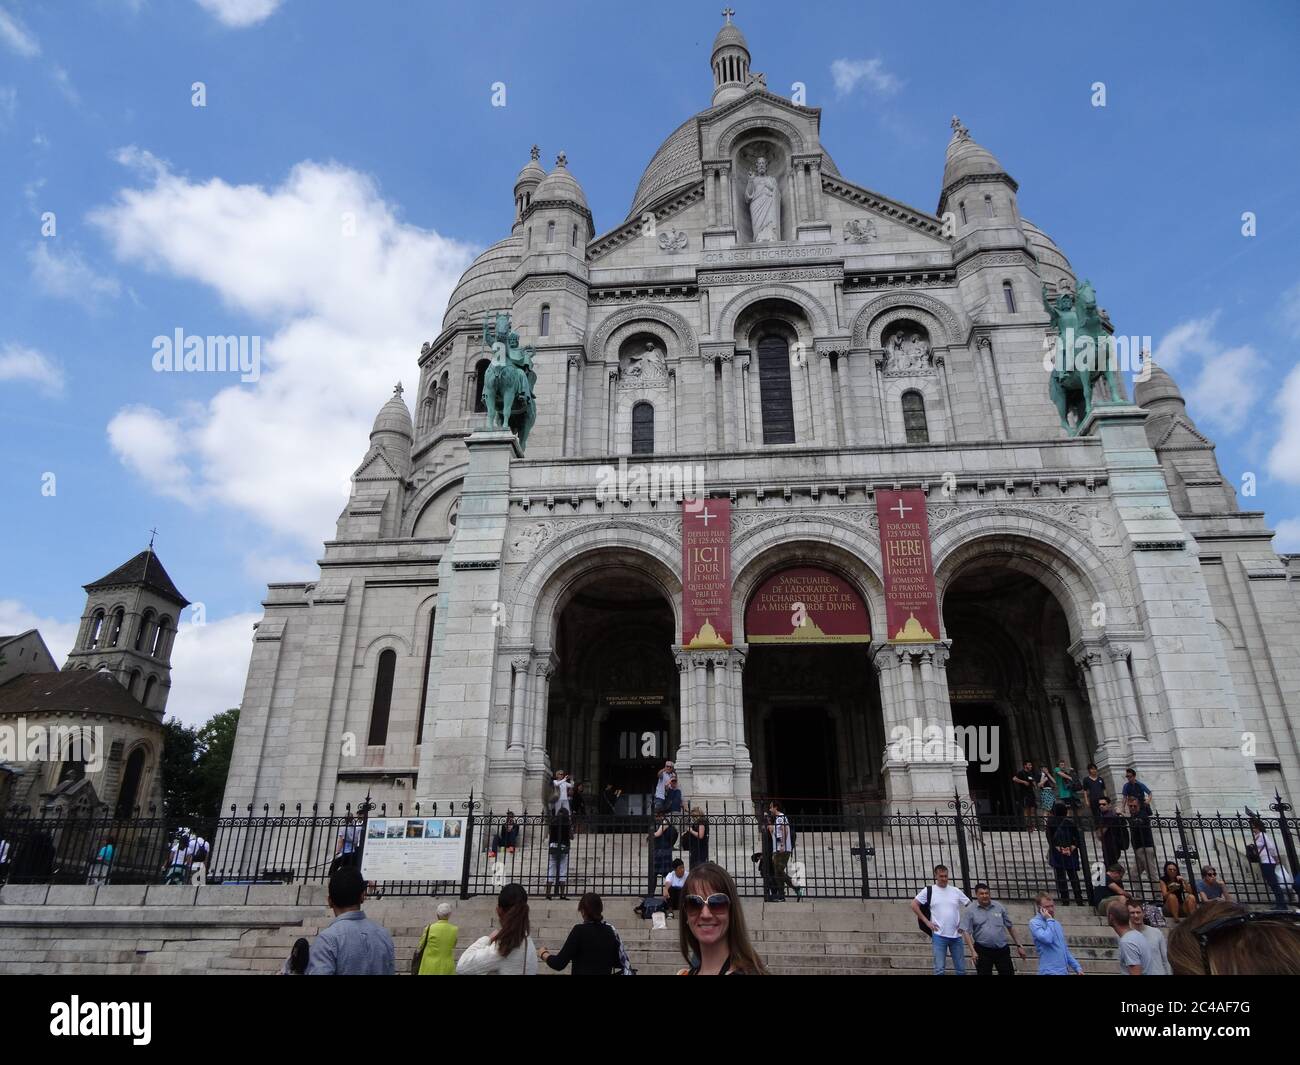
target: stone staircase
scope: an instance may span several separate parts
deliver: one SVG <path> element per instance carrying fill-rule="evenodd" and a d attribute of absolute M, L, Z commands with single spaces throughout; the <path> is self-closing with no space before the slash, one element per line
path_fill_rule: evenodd
<path fill-rule="evenodd" d="M 58 973 L 91 975 L 234 973 L 275 974 L 297 937 L 311 938 L 330 921 L 320 885 L 270 885 L 247 888 L 152 887 L 135 889 L 100 887 L 107 899 L 96 899 L 96 888 L 5 888 L 0 891 L 0 974 Z M 745 911 L 756 945 L 774 973 L 793 975 L 924 975 L 932 968 L 929 942 L 919 931 L 905 901 L 822 900 L 768 904 L 746 899 Z M 643 975 L 672 974 L 682 967 L 676 918 L 661 931 L 632 913 L 633 898 L 607 897 L 606 918 L 619 930 L 634 966 Z M 441 899 L 392 896 L 367 903 L 367 914 L 385 925 L 395 938 L 399 971 L 406 972 L 421 934 Z M 1058 909 L 1073 953 L 1089 972 L 1117 973 L 1114 935 L 1093 915 L 1077 907 Z M 577 918 L 575 894 L 568 901 L 530 899 L 533 941 L 558 951 Z M 453 898 L 453 922 L 460 928 L 458 952 L 494 927 L 494 899 L 481 897 L 463 901 Z M 1035 970 L 1026 903 L 1007 905 L 1031 959 L 1020 971 Z"/>

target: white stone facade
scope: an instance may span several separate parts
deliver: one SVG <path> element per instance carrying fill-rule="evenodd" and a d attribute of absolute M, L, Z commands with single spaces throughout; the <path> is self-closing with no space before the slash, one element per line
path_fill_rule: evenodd
<path fill-rule="evenodd" d="M 564 643 L 619 613 L 619 597 L 644 588 L 664 605 L 652 657 L 678 669 L 675 691 L 663 692 L 664 721 L 688 797 L 740 801 L 773 791 L 780 771 L 764 695 L 746 672 L 758 652 L 744 643 L 744 607 L 759 581 L 781 565 L 822 565 L 853 584 L 883 633 L 884 604 L 874 490 L 924 488 L 945 630 L 934 644 L 898 646 L 880 640 L 833 661 L 840 695 L 826 695 L 829 787 L 889 809 L 936 808 L 969 788 L 964 762 L 907 760 L 886 747 L 891 729 L 917 719 L 944 726 L 969 699 L 1010 730 L 1009 758 L 1097 763 L 1117 787 L 1129 763 L 1155 792 L 1158 811 L 1255 808 L 1300 779 L 1295 713 L 1300 704 L 1300 560 L 1275 554 L 1261 514 L 1242 511 L 1163 370 L 1132 403 L 1100 407 L 1073 435 L 1061 428 L 1042 361 L 1049 319 L 1039 294 L 1076 285 L 1066 256 L 1019 214 L 1016 181 L 955 122 L 936 214 L 909 207 L 843 178 L 821 144 L 819 111 L 769 93 L 749 68 L 743 37 L 728 25 L 714 51 L 715 103 L 672 134 L 648 166 L 626 222 L 597 235 L 581 189 L 562 159 L 548 175 L 534 159 L 516 179 L 512 233 L 479 256 L 452 295 L 440 333 L 421 350 L 414 421 L 399 395 L 384 407 L 315 583 L 271 585 L 254 644 L 225 805 L 463 799 L 472 791 L 497 808 L 541 803 L 553 768 L 574 767 L 595 791 L 611 761 L 598 727 L 613 710 L 570 681 L 587 646 Z M 681 648 L 681 518 L 673 501 L 600 499 L 601 481 L 621 459 L 649 468 L 701 469 L 708 494 L 732 499 L 733 649 L 704 653 Z M 476 404 L 484 315 L 501 309 L 536 355 L 538 416 L 524 457 L 509 433 L 488 432 Z M 986 657 L 962 649 L 955 618 L 979 641 L 981 588 L 1044 588 L 1042 623 L 1017 616 Z M 743 187 L 759 152 L 778 181 L 780 240 L 754 243 Z M 760 349 L 781 342 L 789 354 L 789 393 L 760 366 Z M 653 454 L 633 456 L 635 404 L 652 404 Z M 375 727 L 383 655 L 395 652 L 386 728 Z M 912 393 L 923 401 L 924 441 L 904 418 Z M 634 374 L 629 368 L 648 343 L 657 354 Z"/>

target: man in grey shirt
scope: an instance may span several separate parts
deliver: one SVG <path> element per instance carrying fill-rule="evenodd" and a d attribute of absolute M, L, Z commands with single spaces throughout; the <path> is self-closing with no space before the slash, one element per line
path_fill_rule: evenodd
<path fill-rule="evenodd" d="M 311 946 L 307 975 L 395 975 L 395 947 L 390 934 L 385 928 L 367 918 L 361 908 L 365 895 L 366 884 L 360 868 L 350 865 L 336 870 L 330 878 L 328 903 L 336 919 L 320 932 Z"/>
<path fill-rule="evenodd" d="M 1168 946 L 1166 938 L 1162 931 L 1147 924 L 1142 906 L 1137 900 L 1129 900 L 1127 904 L 1131 928 L 1138 931 L 1147 939 L 1151 949 L 1151 965 L 1146 975 L 1173 975 L 1168 958 Z"/>
<path fill-rule="evenodd" d="M 975 960 L 978 975 L 991 975 L 996 967 L 998 975 L 1015 975 L 1007 939 L 1008 932 L 1021 960 L 1026 958 L 1024 948 L 1019 944 L 1012 921 L 1002 904 L 992 900 L 989 885 L 980 882 L 975 888 L 975 904 L 965 908 L 962 914 L 960 929 Z"/>
<path fill-rule="evenodd" d="M 1115 901 L 1110 904 L 1107 913 L 1108 922 L 1119 939 L 1118 952 L 1117 956 L 1121 971 L 1128 975 L 1152 975 L 1152 958 L 1151 945 L 1141 933 L 1131 926 L 1128 908 L 1125 902 Z"/>

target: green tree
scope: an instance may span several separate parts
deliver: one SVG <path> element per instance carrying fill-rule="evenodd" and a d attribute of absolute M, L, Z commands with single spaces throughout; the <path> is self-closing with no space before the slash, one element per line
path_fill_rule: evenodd
<path fill-rule="evenodd" d="M 239 708 L 232 708 L 215 715 L 198 730 L 197 738 L 200 749 L 196 769 L 199 808 L 196 812 L 208 816 L 216 816 L 229 812 L 220 810 L 236 734 L 239 716 Z"/>
<path fill-rule="evenodd" d="M 199 812 L 195 766 L 199 755 L 197 729 L 183 724 L 173 716 L 163 723 L 163 749 L 161 761 L 163 812 L 166 817 L 174 819 L 188 818 Z"/>
<path fill-rule="evenodd" d="M 239 713 L 238 708 L 220 712 L 200 727 L 186 726 L 175 718 L 165 720 L 162 765 L 162 787 L 164 812 L 167 817 L 178 820 L 218 816 L 236 733 Z"/>

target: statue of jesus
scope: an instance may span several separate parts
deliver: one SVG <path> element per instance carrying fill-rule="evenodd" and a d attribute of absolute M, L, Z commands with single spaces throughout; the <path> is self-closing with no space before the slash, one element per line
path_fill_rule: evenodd
<path fill-rule="evenodd" d="M 745 194 L 749 205 L 754 242 L 774 242 L 780 240 L 780 200 L 777 180 L 767 174 L 767 159 L 760 156 L 756 161 L 756 170 L 749 173 Z"/>

